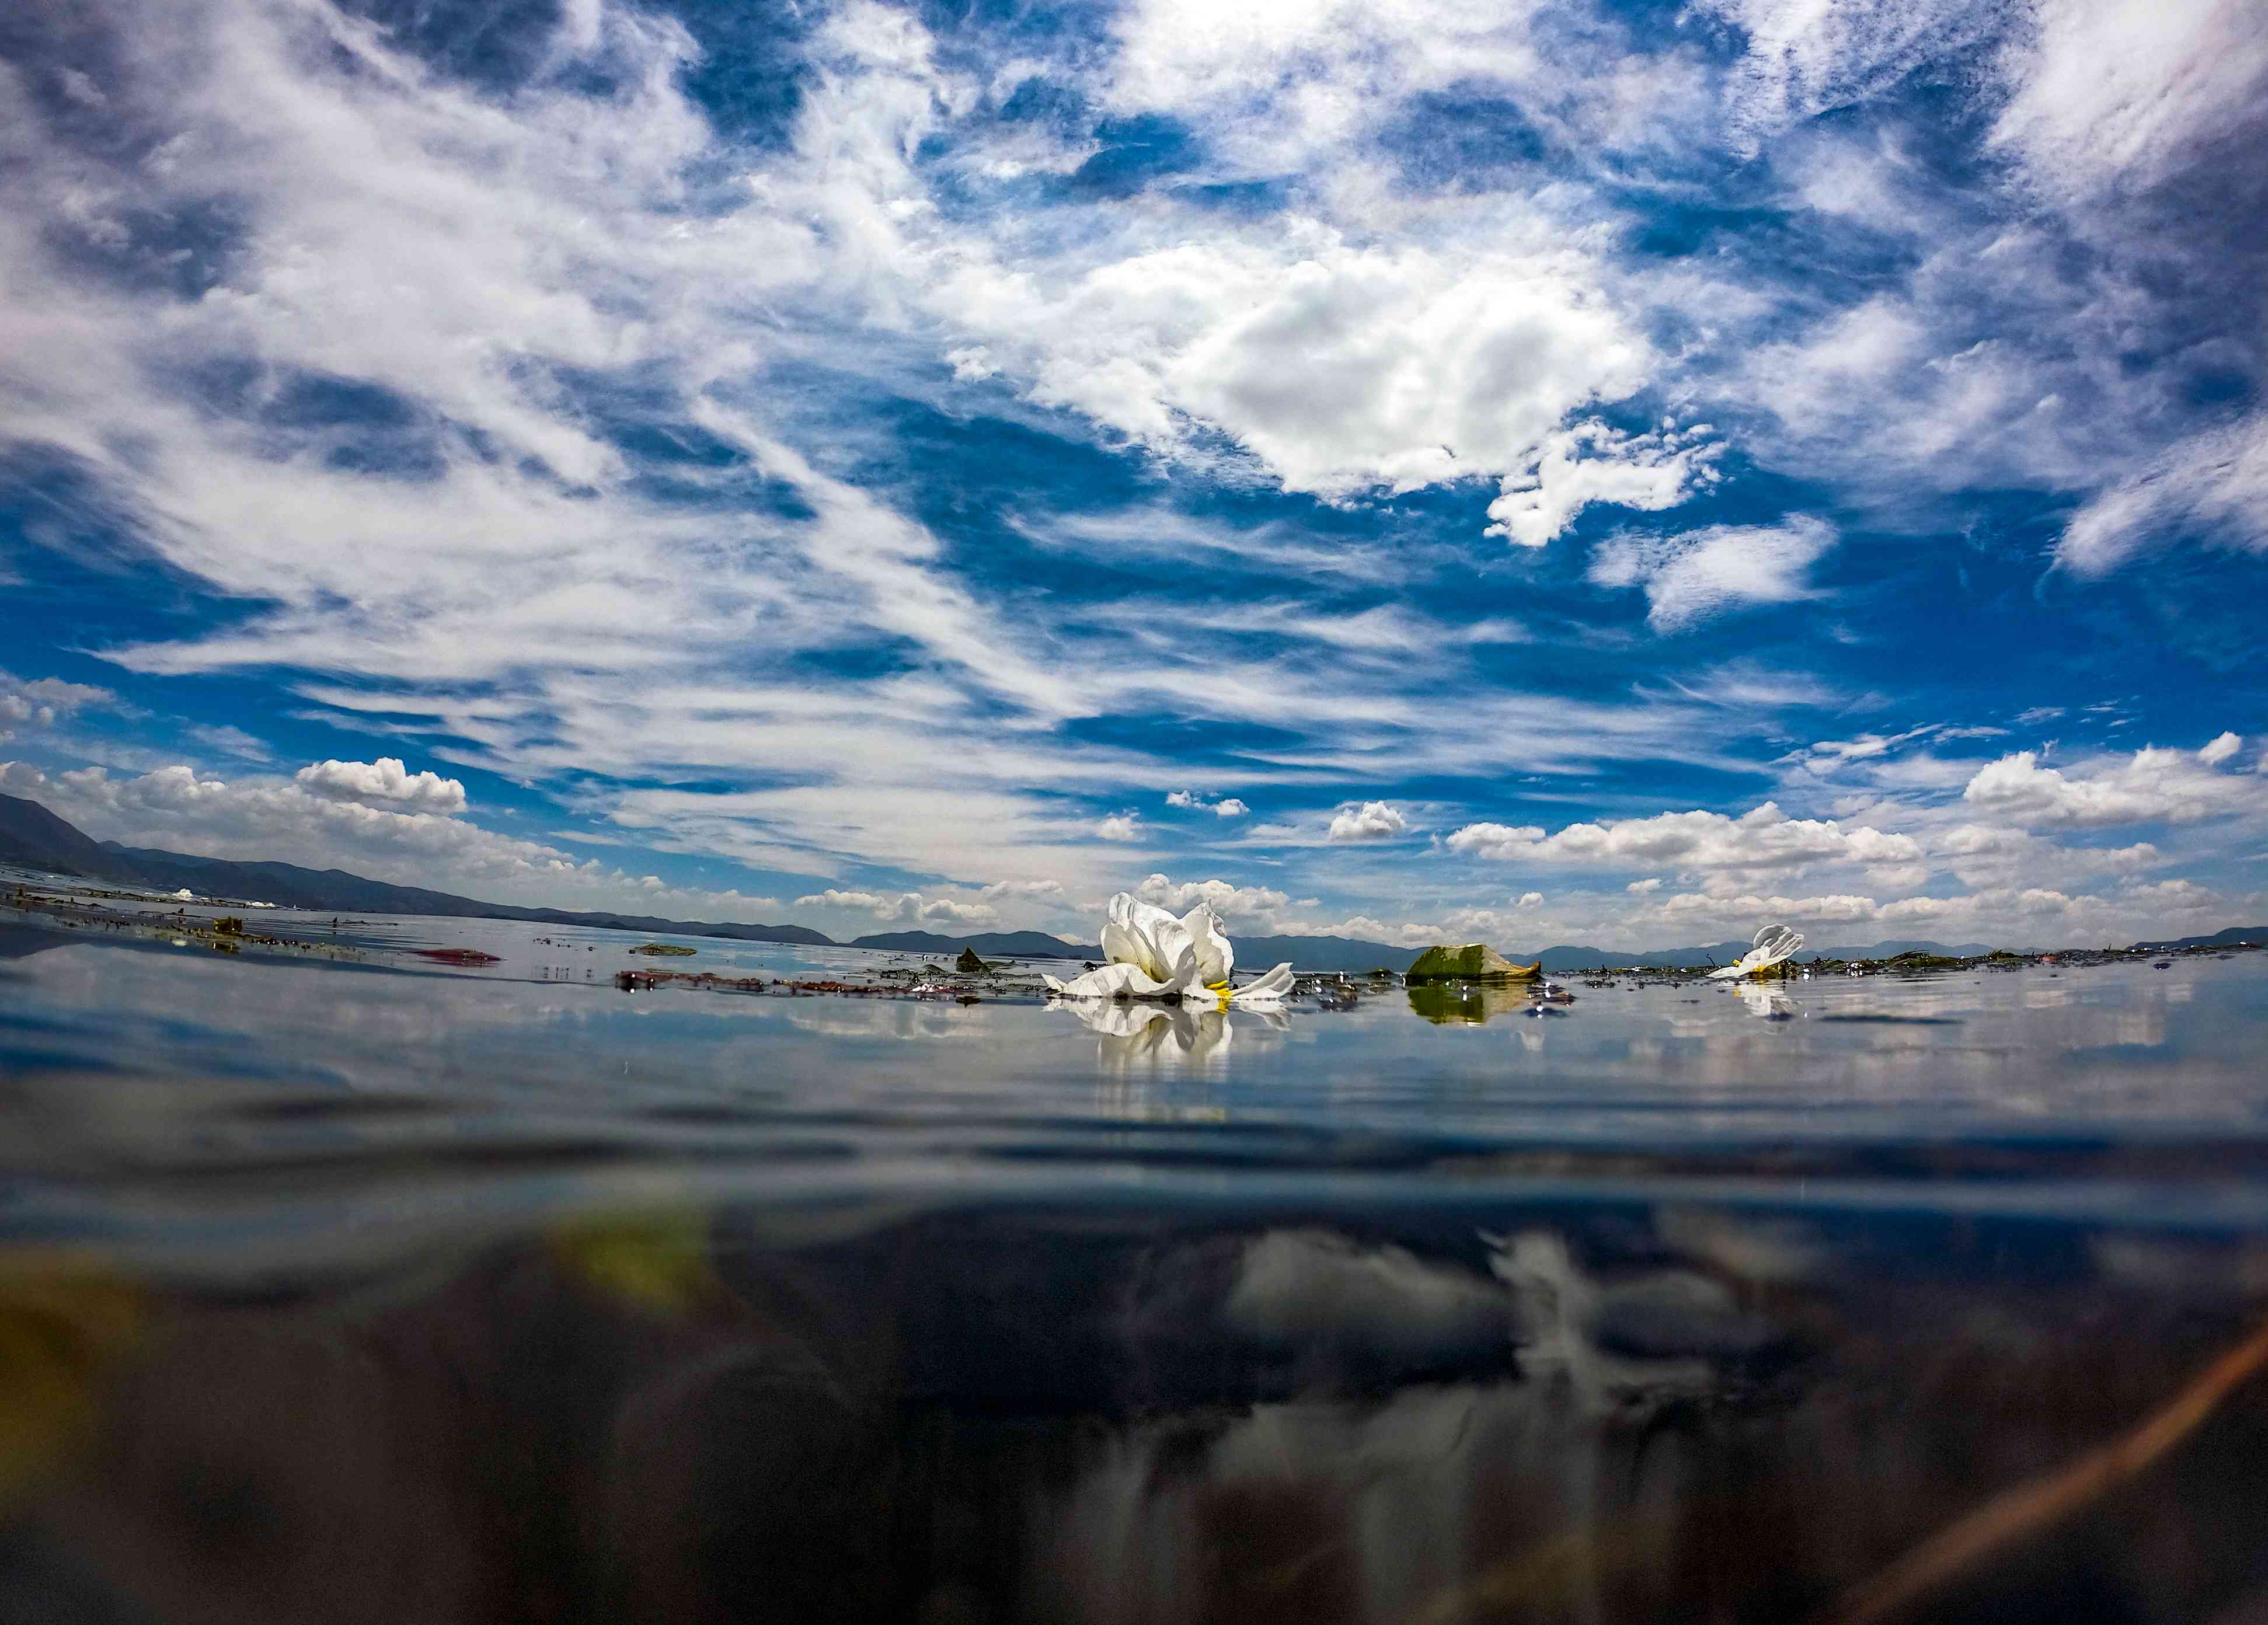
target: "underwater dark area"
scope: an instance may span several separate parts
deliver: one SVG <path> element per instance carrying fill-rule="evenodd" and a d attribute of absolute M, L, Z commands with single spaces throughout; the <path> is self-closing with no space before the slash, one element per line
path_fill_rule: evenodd
<path fill-rule="evenodd" d="M 8 927 L 1 960 L 0 1620 L 59 1621 L 2250 1621 L 2268 1617 L 2268 1144 L 2267 962 L 2239 952 L 1901 976 L 1793 978 L 1771 989 L 1602 976 L 1550 1011 L 1500 988 L 1310 989 L 1271 1011 L 1050 1005 L 1006 985 L 934 997 L 777 996 L 800 979 L 883 975 L 887 955 L 700 943 L 725 982 L 637 981 L 635 937 L 478 921 L 361 920 L 302 958 L 25 919 Z"/>

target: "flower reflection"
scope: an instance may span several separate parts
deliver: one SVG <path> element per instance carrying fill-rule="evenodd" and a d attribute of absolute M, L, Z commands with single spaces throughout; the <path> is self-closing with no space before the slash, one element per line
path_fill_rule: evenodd
<path fill-rule="evenodd" d="M 1779 988 L 1759 982 L 1745 982 L 1737 985 L 1734 989 L 1749 1014 L 1768 1020 L 1792 1020 L 1801 1013 L 1800 1008 L 1788 994 Z"/>
<path fill-rule="evenodd" d="M 1279 1010 L 1240 1010 L 1235 1024 L 1224 1008 L 1195 1011 L 1187 1006 L 1051 998 L 1048 1007 L 1067 1010 L 1098 1036 L 1098 1058 L 1106 1068 L 1116 1069 L 1142 1064 L 1219 1065 L 1224 1062 L 1238 1026 L 1259 1025 L 1276 1031 L 1288 1030 L 1289 1021 Z"/>

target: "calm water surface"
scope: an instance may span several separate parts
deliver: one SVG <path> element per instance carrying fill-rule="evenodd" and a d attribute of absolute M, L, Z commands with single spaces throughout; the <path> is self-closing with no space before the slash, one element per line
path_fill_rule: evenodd
<path fill-rule="evenodd" d="M 492 922 L 259 920 L 342 946 L 338 961 L 0 923 L 0 1621 L 1347 1620 L 2268 1620 L 2268 1382 L 2232 1379 L 2080 1488 L 2054 1477 L 2161 1413 L 2268 1312 L 2268 956 L 1792 984 L 1785 999 L 1705 986 L 1594 989 L 1541 1018 L 1518 996 L 1390 992 L 1276 1015 L 1076 1009 L 1023 997 L 877 999 L 616 988 L 636 937 Z M 685 941 L 722 975 L 873 977 L 882 955 Z M 2060 1481 L 2051 1516 L 1993 1524 L 2001 1493 Z M 1940 1570 L 1905 1561 L 1948 1529 L 1987 1532 Z M 477 971 L 425 967 L 412 953 L 438 945 L 497 954 Z"/>

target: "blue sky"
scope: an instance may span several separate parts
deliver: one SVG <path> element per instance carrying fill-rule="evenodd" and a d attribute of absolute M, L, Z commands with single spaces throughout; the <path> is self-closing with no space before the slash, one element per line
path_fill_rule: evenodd
<path fill-rule="evenodd" d="M 1218 904 L 1233 929 L 1632 946 L 1718 939 L 1782 917 L 1813 939 L 2110 940 L 2263 918 L 2268 377 L 2268 13 L 2243 0 L 1815 5 L 1810 0 L 1094 6 L 96 0 L 0 21 L 0 785 L 129 842 L 337 866 L 502 899 L 864 930 L 1036 926 L 1084 935 L 1108 892 Z"/>

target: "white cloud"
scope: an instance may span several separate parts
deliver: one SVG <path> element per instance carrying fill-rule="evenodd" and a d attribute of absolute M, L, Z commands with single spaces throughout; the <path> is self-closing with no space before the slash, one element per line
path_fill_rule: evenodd
<path fill-rule="evenodd" d="M 1578 424 L 1548 437 L 1532 467 L 1503 479 L 1498 497 L 1488 507 L 1491 523 L 1485 533 L 1528 548 L 1541 548 L 1563 533 L 1587 504 L 1604 504 L 1646 511 L 1663 511 L 1683 501 L 1692 485 L 1710 483 L 1716 476 L 1705 463 L 1714 450 L 1694 443 L 1706 427 L 1682 434 L 1668 428 L 1647 435 L 1625 435 L 1595 421 Z"/>
<path fill-rule="evenodd" d="M 1285 893 L 1267 887 L 1237 886 L 1219 879 L 1175 884 L 1164 873 L 1152 872 L 1134 890 L 1139 899 L 1181 915 L 1201 902 L 1210 905 L 1233 930 L 1271 929 L 1292 901 Z"/>
<path fill-rule="evenodd" d="M 67 67 L 59 70 L 58 78 L 65 97 L 84 107 L 99 109 L 106 106 L 108 99 L 95 81 L 85 72 Z"/>
<path fill-rule="evenodd" d="M 2149 746 L 2127 757 L 2102 758 L 2076 767 L 2072 774 L 2040 765 L 2038 754 L 2029 750 L 2005 756 L 1977 771 L 1962 793 L 1964 800 L 1984 812 L 2031 827 L 2065 826 L 2095 827 L 2151 821 L 2184 822 L 2213 816 L 2257 800 L 2257 779 L 2215 770 L 2235 749 L 2222 747 L 2225 733 L 2198 753 Z"/>
<path fill-rule="evenodd" d="M 2114 187 L 2144 188 L 2160 181 L 2204 144 L 2256 117 L 2268 81 L 2268 18 L 2249 0 L 2190 0 L 2169 9 L 2143 0 L 2090 0 L 2087 3 L 2041 7 L 2032 13 L 2033 29 L 2010 44 L 2001 67 L 2014 88 L 1992 132 L 1993 142 L 2021 153 L 2043 182 L 2068 196 L 2080 197 Z"/>
<path fill-rule="evenodd" d="M 981 888 L 981 896 L 991 900 L 1012 898 L 1056 901 L 1064 898 L 1065 889 L 1062 882 L 1049 879 L 1023 880 L 1007 880 L 990 883 Z"/>
<path fill-rule="evenodd" d="M 1736 70 L 1732 113 L 1735 135 L 1746 150 L 1796 124 L 1878 94 L 1929 60 L 1988 35 L 1998 24 L 1992 9 L 1949 0 L 1846 0 L 1826 5 L 1812 0 L 1704 0 L 1704 8 L 1738 26 L 1748 37 L 1747 53 Z"/>
<path fill-rule="evenodd" d="M 997 911 L 988 905 L 939 897 L 922 898 L 917 893 L 909 893 L 912 916 L 929 923 L 947 922 L 964 923 L 994 923 L 998 917 Z"/>
<path fill-rule="evenodd" d="M 1336 921 L 1288 921 L 1282 929 L 1285 934 L 1306 936 L 1325 936 L 1383 943 L 1404 947 L 1430 945 L 1443 941 L 1445 934 L 1440 925 L 1409 921 L 1395 923 L 1359 913 Z"/>
<path fill-rule="evenodd" d="M 1884 890 L 1896 891 L 1910 891 L 1925 885 L 1933 871 L 1926 864 L 1877 864 L 1867 866 L 1863 871 L 1869 884 Z"/>
<path fill-rule="evenodd" d="M 1727 896 L 1697 893 L 1681 893 L 1666 898 L 1657 907 L 1664 921 L 1695 920 L 1737 923 L 1757 922 L 1842 923 L 1875 919 L 1881 911 L 1873 897 L 1853 894 L 1835 894 L 1801 898 L 1747 894 Z"/>
<path fill-rule="evenodd" d="M 2259 553 L 2268 549 L 2268 414 L 2257 414 L 2233 424 L 2183 440 L 2137 473 L 2087 502 L 2067 523 L 2055 551 L 2058 562 L 2083 577 L 2099 577 L 2114 570 L 2149 545 L 2173 533 Z"/>
<path fill-rule="evenodd" d="M 1649 602 L 1649 622 L 1657 631 L 1670 632 L 1744 604 L 1793 602 L 1818 596 L 1806 579 L 1810 565 L 1836 544 L 1835 532 L 1821 519 L 1799 515 L 1772 526 L 1716 526 L 1677 535 L 1649 536 L 1626 533 L 1601 544 L 1593 555 L 1587 578 L 1602 587 L 1644 587 Z"/>
<path fill-rule="evenodd" d="M 1287 489 L 1339 499 L 1376 488 L 1400 492 L 1467 477 L 1527 474 L 1570 412 L 1627 397 L 1645 384 L 1655 362 L 1639 330 L 1613 305 L 1587 257 L 1535 228 L 1528 243 L 1506 232 L 1502 245 L 1359 242 L 1322 220 L 1277 218 L 1242 235 L 1175 233 L 1173 241 L 1100 265 L 1057 290 L 972 260 L 938 287 L 931 301 L 944 320 L 984 335 L 988 353 L 1025 379 L 1034 401 L 1076 411 L 1153 451 L 1186 447 L 1192 425 L 1218 428 L 1256 458 Z"/>
<path fill-rule="evenodd" d="M 1115 842 L 1130 842 L 1143 839 L 1145 833 L 1137 812 L 1129 811 L 1107 816 L 1094 826 L 1094 833 L 1100 839 Z"/>
<path fill-rule="evenodd" d="M 2197 914 L 2226 907 L 2226 901 L 2220 894 L 2182 878 L 2160 882 L 2131 884 L 2120 896 L 2123 902 L 2179 913 Z"/>
<path fill-rule="evenodd" d="M 1473 854 L 1485 858 L 1506 860 L 1532 856 L 1535 844 L 1544 840 L 1546 833 L 1541 826 L 1512 827 L 1492 822 L 1479 822 L 1461 827 L 1447 839 L 1451 849 Z"/>
<path fill-rule="evenodd" d="M 1542 905 L 1544 900 L 1543 894 L 1539 892 L 1530 891 L 1521 895 L 1517 901 L 1517 907 L 1523 908 L 1534 908 Z"/>
<path fill-rule="evenodd" d="M 1903 745 L 1928 736 L 1938 731 L 1926 726 L 1888 736 L 1870 732 L 1859 734 L 1848 740 L 1816 741 L 1808 747 L 1809 760 L 1804 764 L 1815 768 L 1884 756 Z"/>
<path fill-rule="evenodd" d="M 1203 793 L 1190 790 L 1176 790 L 1168 793 L 1166 798 L 1167 805 L 1174 807 L 1210 812 L 1223 819 L 1232 819 L 1247 815 L 1250 809 L 1245 802 L 1234 796 L 1210 801 Z"/>
<path fill-rule="evenodd" d="M 303 768 L 295 776 L 295 783 L 312 793 L 335 800 L 353 801 L 404 810 L 451 814 L 464 812 L 468 803 L 463 783 L 425 769 L 411 776 L 401 759 L 382 756 L 372 763 L 328 760 Z"/>
<path fill-rule="evenodd" d="M 220 757 L 234 761 L 266 766 L 275 763 L 276 754 L 266 742 L 241 729 L 227 724 L 191 724 L 183 729 L 184 737 Z"/>
<path fill-rule="evenodd" d="M 868 892 L 828 888 L 823 891 L 798 897 L 793 901 L 798 908 L 828 908 L 862 910 L 880 913 L 895 909 L 896 899 Z"/>
<path fill-rule="evenodd" d="M 50 678 L 23 680 L 0 669 L 0 723 L 15 723 L 47 727 L 85 709 L 111 707 L 117 703 L 116 696 L 106 688 Z"/>
<path fill-rule="evenodd" d="M 2163 854 L 2155 844 L 2145 842 L 2117 849 L 2082 849 L 2078 852 L 2082 861 L 2098 864 L 2106 869 L 2124 870 L 2145 868 L 2155 865 L 2163 861 Z"/>
<path fill-rule="evenodd" d="M 1447 839 L 1451 850 L 1499 861 L 1543 861 L 1594 867 L 1670 865 L 1685 873 L 1796 871 L 1822 864 L 1903 864 L 1921 858 L 1922 849 L 1911 837 L 1863 825 L 1847 828 L 1832 820 L 1788 819 L 1776 803 L 1765 802 L 1738 819 L 1702 810 L 1611 821 L 1573 823 L 1548 836 L 1540 827 L 1482 823 L 1462 826 Z"/>
<path fill-rule="evenodd" d="M 988 923 L 998 920 L 998 912 L 988 904 L 926 895 L 918 892 L 887 893 L 830 888 L 795 899 L 797 908 L 824 908 L 870 913 L 884 923 L 929 924 L 946 923 Z"/>
<path fill-rule="evenodd" d="M 1327 837 L 1331 842 L 1350 842 L 1387 839 L 1404 833 L 1408 827 L 1406 817 L 1396 808 L 1382 801 L 1369 801 L 1354 809 L 1339 811 L 1329 822 Z"/>
<path fill-rule="evenodd" d="M 1646 896 L 1657 891 L 1665 884 L 1660 877 L 1649 877 L 1628 884 L 1624 890 L 1632 895 Z"/>
<path fill-rule="evenodd" d="M 2216 766 L 2236 754 L 2242 749 L 2242 737 L 2231 732 L 2225 732 L 2216 737 L 2198 752 L 2198 760 L 2207 766 Z"/>

